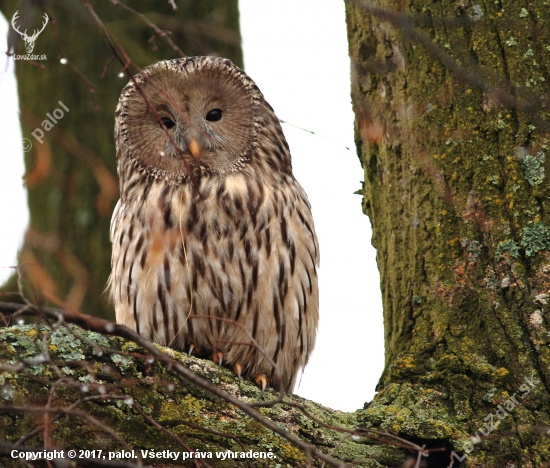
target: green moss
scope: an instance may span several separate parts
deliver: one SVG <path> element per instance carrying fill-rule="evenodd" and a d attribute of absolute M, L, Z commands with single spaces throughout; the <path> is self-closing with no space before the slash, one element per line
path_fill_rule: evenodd
<path fill-rule="evenodd" d="M 403 384 L 405 385 L 391 385 L 384 389 L 366 409 L 359 412 L 359 421 L 367 427 L 386 429 L 398 434 L 431 439 L 438 439 L 451 437 L 455 432 L 453 421 L 448 415 L 448 402 L 445 402 L 440 393 L 424 386 Z"/>

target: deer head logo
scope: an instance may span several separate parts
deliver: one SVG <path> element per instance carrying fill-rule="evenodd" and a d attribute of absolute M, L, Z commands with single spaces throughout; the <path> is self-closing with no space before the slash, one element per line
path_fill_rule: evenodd
<path fill-rule="evenodd" d="M 14 30 L 20 34 L 25 42 L 26 51 L 29 55 L 33 51 L 36 39 L 45 28 L 47 24 L 49 19 L 46 13 L 44 15 L 44 22 L 40 30 L 35 30 L 31 36 L 26 35 L 27 29 L 23 32 L 19 31 L 15 24 L 18 17 L 18 11 L 16 11 L 11 20 L 11 24 Z"/>

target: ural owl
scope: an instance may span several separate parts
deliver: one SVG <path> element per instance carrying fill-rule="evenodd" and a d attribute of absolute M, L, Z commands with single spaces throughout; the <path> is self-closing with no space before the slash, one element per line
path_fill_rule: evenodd
<path fill-rule="evenodd" d="M 110 283 L 117 321 L 159 344 L 212 357 L 214 361 L 228 365 L 238 374 L 253 379 L 263 390 L 269 383 L 276 386 L 279 375 L 287 391 L 292 390 L 299 370 L 305 366 L 315 343 L 318 318 L 318 289 L 316 267 L 319 261 L 319 251 L 309 203 L 305 192 L 293 176 L 289 148 L 275 113 L 253 81 L 229 60 L 215 57 L 188 57 L 158 63 L 143 70 L 122 91 L 116 111 L 115 133 L 118 171 L 121 197 L 113 213 L 110 236 L 113 247 Z"/>

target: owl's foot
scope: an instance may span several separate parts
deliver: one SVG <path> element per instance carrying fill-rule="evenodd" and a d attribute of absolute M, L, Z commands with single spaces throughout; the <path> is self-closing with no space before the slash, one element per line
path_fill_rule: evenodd
<path fill-rule="evenodd" d="M 243 368 L 242 364 L 238 363 L 234 366 L 233 371 L 240 381 L 243 372 Z"/>
<path fill-rule="evenodd" d="M 189 353 L 188 351 L 189 356 L 192 356 L 193 352 L 195 352 L 195 354 L 199 354 L 201 350 L 202 349 L 194 344 L 190 344 L 189 349 Z"/>
<path fill-rule="evenodd" d="M 260 374 L 255 377 L 254 381 L 259 388 L 261 388 L 262 394 L 263 394 L 268 385 L 268 381 L 266 375 L 264 374 Z"/>
<path fill-rule="evenodd" d="M 223 353 L 219 352 L 214 352 L 212 355 L 212 361 L 220 366 L 222 366 L 223 358 Z"/>

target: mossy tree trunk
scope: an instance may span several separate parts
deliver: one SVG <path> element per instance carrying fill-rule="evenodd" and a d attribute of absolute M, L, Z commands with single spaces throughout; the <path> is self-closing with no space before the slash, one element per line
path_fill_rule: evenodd
<path fill-rule="evenodd" d="M 16 10 L 20 13 L 16 23 L 20 32 L 38 30 L 43 22 L 43 5 L 55 20 L 61 46 L 69 60 L 89 84 L 60 62 L 61 55 L 56 45 L 52 21 L 36 39 L 33 55 L 47 55 L 47 60 L 36 61 L 43 69 L 24 61 L 16 61 L 16 68 L 23 134 L 33 145 L 31 150 L 25 153 L 30 220 L 30 226 L 19 258 L 30 299 L 38 302 L 40 297 L 53 300 L 59 306 L 74 308 L 93 314 L 111 318 L 112 314 L 105 288 L 110 269 L 109 225 L 111 214 L 118 197 L 113 133 L 115 108 L 121 88 L 129 81 L 128 76 L 118 77 L 122 67 L 117 60 L 110 62 L 113 56 L 106 39 L 81 1 L 30 1 L 17 2 L 0 0 L 0 10 L 10 22 Z M 161 29 L 171 31 L 170 38 L 188 55 L 221 54 L 242 66 L 237 0 L 222 1 L 178 2 L 178 10 L 174 12 L 169 1 L 138 0 L 131 3 L 131 7 L 144 14 Z M 118 39 L 136 65 L 143 67 L 161 60 L 177 57 L 177 53 L 161 37 L 155 36 L 152 42 L 153 31 L 137 17 L 110 2 L 93 0 L 89 2 L 108 28 Z M 19 35 L 10 27 L 10 43 L 15 54 L 25 54 L 25 45 Z M 58 109 L 64 114 L 51 129 L 44 128 L 44 122 Z M 42 141 L 37 140 L 30 134 L 37 128 L 43 132 Z M 13 277 L 4 290 L 18 290 Z"/>
<path fill-rule="evenodd" d="M 386 368 L 379 384 L 379 394 L 362 416 L 363 423 L 420 438 L 448 441 L 464 466 L 542 466 L 550 461 L 550 440 L 546 434 L 550 426 L 550 307 L 547 303 L 550 286 L 550 185 L 547 179 L 549 112 L 544 105 L 550 80 L 550 9 L 545 0 L 473 2 L 410 0 L 401 1 L 381 0 L 375 8 L 371 3 L 347 0 L 347 16 L 352 73 L 352 96 L 356 116 L 358 152 L 365 171 L 363 209 L 371 221 L 381 279 L 385 324 Z"/>

